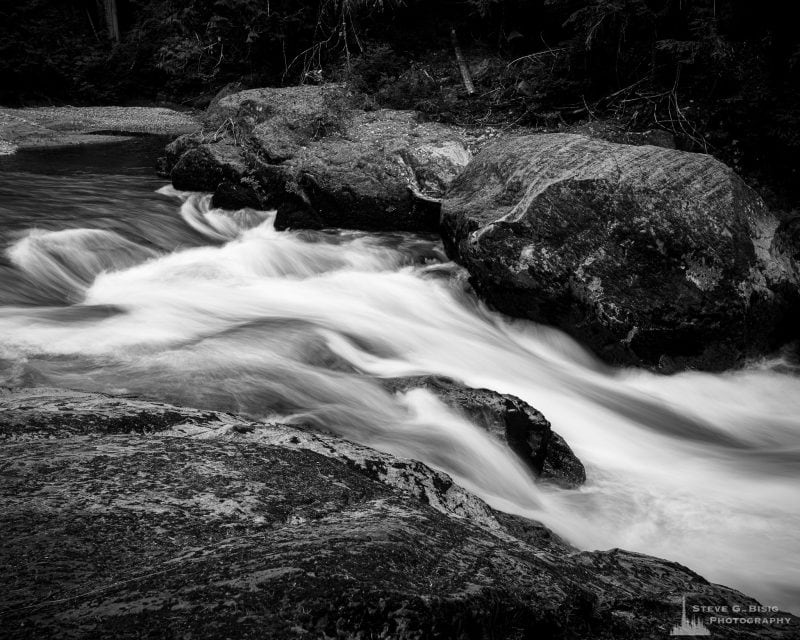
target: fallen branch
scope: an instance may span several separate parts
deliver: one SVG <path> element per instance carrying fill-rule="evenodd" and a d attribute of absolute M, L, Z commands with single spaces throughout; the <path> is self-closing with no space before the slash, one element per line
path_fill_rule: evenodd
<path fill-rule="evenodd" d="M 520 61 L 525 60 L 533 60 L 538 58 L 546 54 L 551 54 L 554 56 L 558 53 L 567 50 L 564 48 L 558 48 L 554 49 L 550 49 L 522 56 L 508 63 L 506 67 L 507 68 Z"/>

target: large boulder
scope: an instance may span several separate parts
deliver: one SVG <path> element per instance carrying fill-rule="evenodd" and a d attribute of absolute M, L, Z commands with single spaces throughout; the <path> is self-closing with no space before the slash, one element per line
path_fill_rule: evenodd
<path fill-rule="evenodd" d="M 0 623 L 4 638 L 324 638 L 627 638 L 662 639 L 680 619 L 681 599 L 688 593 L 689 605 L 756 606 L 756 601 L 736 591 L 711 583 L 678 564 L 626 551 L 578 552 L 534 521 L 497 512 L 441 474 L 415 461 L 399 459 L 332 437 L 287 426 L 254 422 L 235 416 L 94 394 L 44 389 L 23 389 L 0 393 L 0 522 L 4 536 L 0 552 Z M 788 614 L 769 613 L 781 624 L 710 625 L 715 638 L 791 638 L 798 620 Z"/>
<path fill-rule="evenodd" d="M 394 392 L 403 392 L 413 389 L 422 388 L 434 393 L 448 406 L 465 415 L 471 422 L 484 429 L 511 448 L 538 478 L 570 489 L 579 486 L 586 481 L 585 468 L 562 437 L 551 429 L 551 424 L 542 413 L 515 396 L 486 389 L 471 388 L 448 378 L 437 376 L 414 376 L 382 380 L 385 387 Z"/>
<path fill-rule="evenodd" d="M 214 191 L 214 206 L 245 205 L 278 209 L 276 228 L 340 227 L 377 230 L 438 230 L 441 195 L 472 158 L 460 131 L 454 127 L 421 121 L 416 112 L 383 110 L 366 112 L 352 107 L 348 95 L 340 84 L 249 90 L 222 97 L 205 116 L 206 135 L 188 135 L 174 142 L 167 150 L 166 166 L 177 189 Z"/>
<path fill-rule="evenodd" d="M 559 326 L 590 346 L 599 356 L 613 363 L 646 364 L 670 368 L 690 366 L 715 370 L 737 365 L 746 357 L 762 354 L 797 336 L 800 271 L 797 260 L 798 244 L 793 223 L 779 223 L 760 199 L 732 170 L 709 156 L 656 147 L 620 145 L 569 133 L 504 138 L 484 148 L 452 185 L 442 205 L 442 232 L 448 252 L 468 268 L 476 291 L 498 309 L 508 314 Z"/>

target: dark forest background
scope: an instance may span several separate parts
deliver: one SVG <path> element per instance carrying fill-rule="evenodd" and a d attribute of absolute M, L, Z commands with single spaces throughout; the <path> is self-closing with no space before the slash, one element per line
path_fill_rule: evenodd
<path fill-rule="evenodd" d="M 416 108 L 436 120 L 483 126 L 525 125 L 551 128 L 589 120 L 609 122 L 629 130 L 661 129 L 675 135 L 682 148 L 711 152 L 739 170 L 782 207 L 797 207 L 800 152 L 800 32 L 793 20 L 792 3 L 775 0 L 601 0 L 275 0 L 35 0 L 16 4 L 6 0 L 0 7 L 0 103 L 12 106 L 52 104 L 168 104 L 202 108 L 226 85 L 239 88 L 346 80 L 368 107 Z M 454 29 L 475 83 L 475 94 L 467 95 L 454 55 L 450 30 Z"/>

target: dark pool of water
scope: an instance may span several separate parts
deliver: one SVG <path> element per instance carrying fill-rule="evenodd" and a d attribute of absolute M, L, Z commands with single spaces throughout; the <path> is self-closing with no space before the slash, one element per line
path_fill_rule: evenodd
<path fill-rule="evenodd" d="M 111 232 L 134 243 L 162 252 L 170 252 L 182 246 L 196 246 L 205 242 L 204 238 L 188 227 L 178 214 L 174 199 L 155 192 L 169 181 L 156 175 L 156 162 L 170 139 L 160 136 L 143 136 L 109 143 L 65 147 L 21 150 L 12 156 L 0 156 L 0 305 L 61 304 L 68 301 L 54 298 L 46 291 L 25 280 L 25 274 L 13 267 L 9 251 L 27 237 L 46 232 L 68 232 L 72 230 L 87 229 Z M 53 260 L 63 259 L 59 236 L 48 241 L 54 245 Z"/>
<path fill-rule="evenodd" d="M 12 155 L 0 156 L 0 172 L 23 172 L 52 175 L 101 174 L 148 176 L 155 178 L 157 158 L 163 154 L 164 147 L 171 141 L 172 137 L 164 136 L 144 135 L 104 143 L 32 149 L 22 149 Z"/>

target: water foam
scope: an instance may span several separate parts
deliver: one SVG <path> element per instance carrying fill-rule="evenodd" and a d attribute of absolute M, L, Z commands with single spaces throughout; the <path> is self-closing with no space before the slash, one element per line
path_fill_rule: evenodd
<path fill-rule="evenodd" d="M 157 255 L 156 251 L 127 240 L 115 232 L 100 229 L 79 228 L 56 231 L 48 231 L 37 229 L 30 230 L 5 251 L 12 264 L 26 275 L 30 285 L 57 295 L 68 301 L 76 301 L 91 283 L 97 275 L 105 271 L 125 269 Z"/>
<path fill-rule="evenodd" d="M 399 455 L 419 459 L 448 472 L 497 507 L 538 518 L 571 541 L 585 548 L 625 547 L 683 562 L 709 578 L 754 593 L 769 603 L 798 607 L 794 586 L 800 581 L 800 512 L 800 379 L 763 368 L 722 375 L 688 373 L 666 377 L 635 370 L 609 370 L 560 331 L 495 315 L 465 291 L 463 271 L 444 262 L 437 242 L 396 234 L 275 232 L 271 213 L 233 215 L 211 209 L 207 196 L 181 194 L 181 216 L 216 245 L 190 248 L 98 271 L 76 308 L 121 310 L 72 321 L 37 308 L 0 310 L 0 334 L 5 357 L 25 364 L 27 374 L 61 386 L 137 393 L 174 402 L 308 422 Z M 516 394 L 543 412 L 586 464 L 590 481 L 579 491 L 565 491 L 536 484 L 509 451 L 423 390 L 391 397 L 374 378 L 430 373 L 451 376 L 471 385 Z"/>

